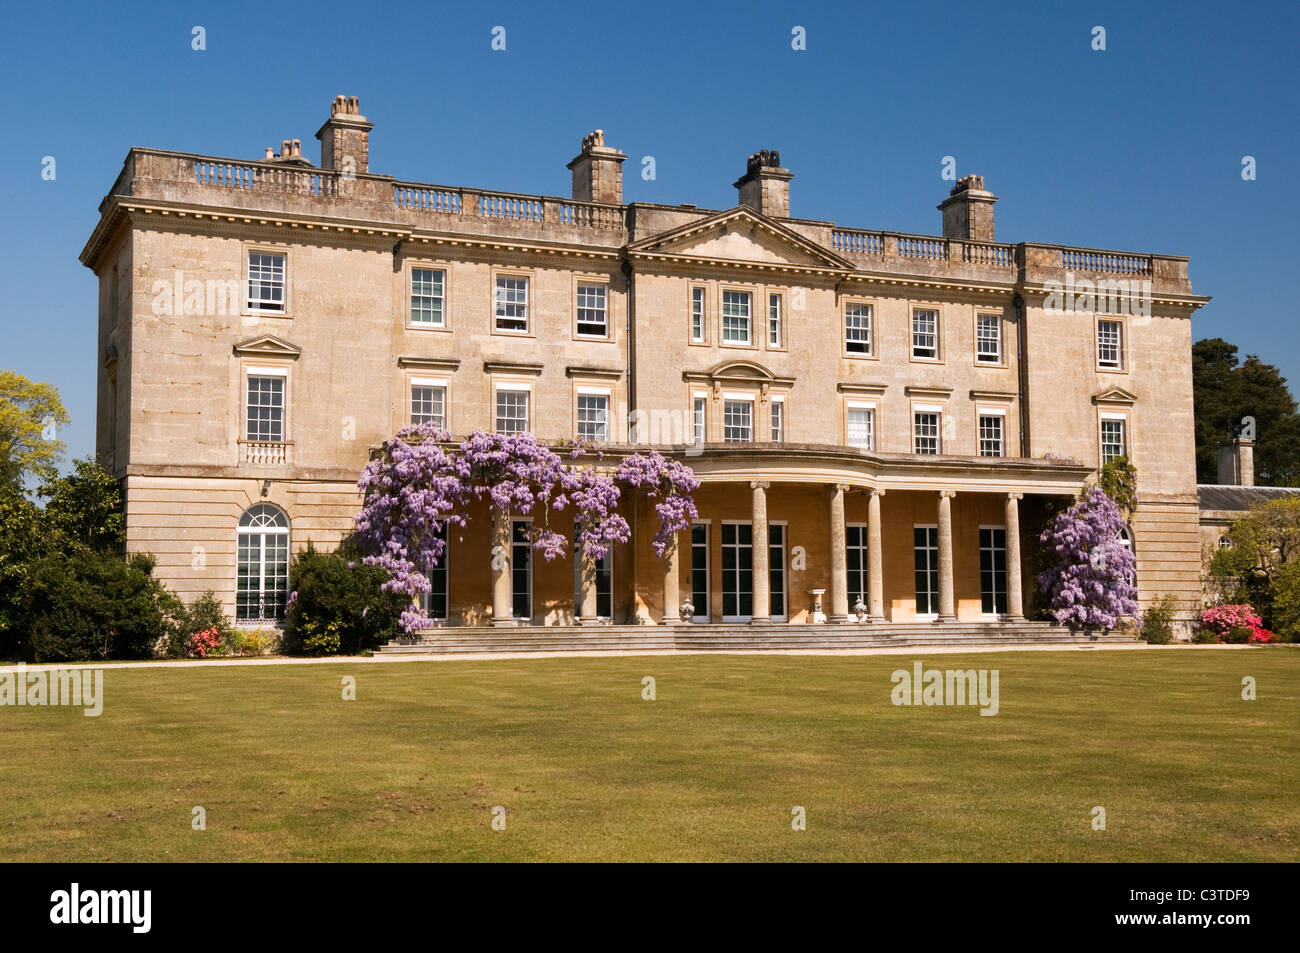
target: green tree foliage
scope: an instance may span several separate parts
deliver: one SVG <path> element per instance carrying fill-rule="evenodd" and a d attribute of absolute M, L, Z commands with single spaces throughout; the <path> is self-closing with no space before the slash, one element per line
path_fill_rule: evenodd
<path fill-rule="evenodd" d="M 57 463 L 65 449 L 64 442 L 56 438 L 57 428 L 68 423 L 70 419 L 54 385 L 34 382 L 12 371 L 0 370 L 0 485 L 20 488 L 28 476 L 40 481 L 53 480 L 57 474 Z"/>
<path fill-rule="evenodd" d="M 1211 561 L 1211 575 L 1244 576 L 1256 571 L 1271 581 L 1276 579 L 1285 565 L 1300 558 L 1300 499 L 1285 498 L 1268 501 L 1257 505 L 1245 516 L 1233 523 L 1227 534 L 1231 547 L 1217 549 Z"/>
<path fill-rule="evenodd" d="M 1256 483 L 1267 486 L 1291 486 L 1300 484 L 1300 416 L 1285 379 L 1274 365 L 1263 363 L 1257 356 L 1248 355 L 1244 363 L 1239 363 L 1236 346 L 1218 338 L 1200 340 L 1193 345 L 1193 382 L 1198 483 L 1217 483 L 1217 447 L 1221 442 L 1239 435 L 1243 417 L 1250 416 L 1256 420 L 1256 442 L 1254 456 Z"/>
<path fill-rule="evenodd" d="M 94 549 L 118 552 L 123 549 L 125 540 L 125 506 L 121 482 L 102 466 L 88 459 L 74 461 L 74 473 L 49 482 L 37 492 L 46 499 L 45 514 L 47 531 L 57 532 L 67 541 Z"/>
<path fill-rule="evenodd" d="M 150 560 L 124 560 L 115 554 L 82 549 L 72 553 L 43 556 L 31 565 L 18 594 L 18 609 L 26 624 L 10 648 L 17 657 L 36 662 L 125 659 L 149 657 L 169 637 L 181 608 L 179 600 L 149 575 Z"/>
<path fill-rule="evenodd" d="M 386 569 L 363 565 L 353 543 L 346 541 L 337 553 L 323 553 L 311 545 L 295 557 L 290 569 L 290 588 L 293 594 L 286 616 L 284 647 L 290 653 L 315 654 L 354 654 L 374 647 L 396 634 L 402 613 L 409 605 L 409 597 L 396 593 L 381 592 L 380 585 L 389 578 Z"/>

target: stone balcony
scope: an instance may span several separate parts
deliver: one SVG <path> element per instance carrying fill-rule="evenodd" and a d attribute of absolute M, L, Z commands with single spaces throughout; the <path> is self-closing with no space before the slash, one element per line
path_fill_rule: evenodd
<path fill-rule="evenodd" d="M 114 197 L 128 197 L 184 207 L 201 207 L 318 219 L 416 233 L 457 233 L 600 249 L 613 253 L 627 243 L 716 213 L 712 210 L 647 203 L 611 205 L 554 197 L 400 181 L 384 175 L 343 173 L 273 161 L 247 161 L 133 147 L 100 212 L 107 212 Z M 1066 282 L 1068 275 L 1093 281 L 1150 281 L 1153 295 L 1193 296 L 1186 257 L 1024 242 L 1012 244 L 840 227 L 832 222 L 785 218 L 783 224 L 836 253 L 866 273 L 967 281 L 996 286 Z"/>

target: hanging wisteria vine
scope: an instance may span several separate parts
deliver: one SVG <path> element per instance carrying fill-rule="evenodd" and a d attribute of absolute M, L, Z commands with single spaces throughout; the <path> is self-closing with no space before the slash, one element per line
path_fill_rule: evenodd
<path fill-rule="evenodd" d="M 610 476 L 589 465 L 569 464 L 530 434 L 504 435 L 475 431 L 453 448 L 451 434 L 430 425 L 418 425 L 400 430 L 365 468 L 359 482 L 364 507 L 355 519 L 359 541 L 367 554 L 362 561 L 385 568 L 390 575 L 382 588 L 411 596 L 413 607 L 401 617 L 404 630 L 411 632 L 430 624 L 414 600 L 431 589 L 427 572 L 441 563 L 446 543 L 443 528 L 467 526 L 469 505 L 485 499 L 493 512 L 502 515 L 534 515 L 531 544 L 549 561 L 568 552 L 569 532 L 550 525 L 550 514 L 569 510 L 580 526 L 577 545 L 585 559 L 602 559 L 612 545 L 628 541 L 631 527 L 619 512 L 620 482 L 653 498 L 660 525 L 651 545 L 662 558 L 674 534 L 689 527 L 697 512 L 692 495 L 700 484 L 689 467 L 654 452 L 626 457 Z M 575 447 L 570 459 L 581 459 L 583 450 Z"/>

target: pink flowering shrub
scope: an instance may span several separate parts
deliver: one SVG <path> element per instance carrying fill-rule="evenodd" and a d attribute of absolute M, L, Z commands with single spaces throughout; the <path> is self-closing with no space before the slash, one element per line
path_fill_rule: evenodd
<path fill-rule="evenodd" d="M 1111 630 L 1123 616 L 1135 616 L 1137 612 L 1136 589 L 1132 583 L 1135 567 L 1133 552 L 1121 541 L 1120 532 L 1125 524 L 1119 507 L 1097 487 L 1093 486 L 1066 511 L 1057 515 L 1040 535 L 1045 569 L 1036 576 L 1039 587 L 1049 601 L 1051 615 L 1060 624 L 1096 625 Z"/>
<path fill-rule="evenodd" d="M 1227 640 L 1233 630 L 1249 630 L 1250 634 L 1247 641 L 1255 643 L 1266 643 L 1272 641 L 1273 633 L 1263 627 L 1261 618 L 1249 604 L 1227 604 L 1208 608 L 1201 613 L 1200 622 L 1202 629 L 1213 632 L 1221 642 Z"/>
<path fill-rule="evenodd" d="M 217 627 L 213 627 L 191 634 L 189 647 L 192 654 L 204 659 L 215 651 L 222 643 L 222 635 Z"/>
<path fill-rule="evenodd" d="M 475 431 L 455 448 L 446 447 L 452 435 L 426 424 L 402 429 L 384 445 L 384 453 L 366 466 L 358 485 L 365 502 L 355 521 L 366 564 L 380 566 L 390 574 L 382 589 L 416 598 L 431 588 L 425 571 L 439 564 L 445 547 L 443 528 L 468 525 L 467 509 L 476 501 L 486 501 L 492 511 L 503 516 L 535 514 L 531 543 L 548 562 L 568 552 L 568 527 L 553 528 L 549 516 L 568 510 L 581 525 L 577 544 L 585 558 L 601 559 L 613 545 L 630 539 L 630 526 L 617 510 L 621 494 L 619 482 L 641 490 L 654 500 L 661 525 L 653 546 L 662 556 L 673 533 L 688 527 L 697 513 L 691 495 L 699 484 L 691 470 L 656 453 L 626 457 L 613 477 L 591 467 L 568 464 L 531 434 L 505 435 Z M 403 630 L 411 632 L 430 624 L 414 604 L 401 618 Z M 581 458 L 582 448 L 575 448 L 570 459 Z"/>

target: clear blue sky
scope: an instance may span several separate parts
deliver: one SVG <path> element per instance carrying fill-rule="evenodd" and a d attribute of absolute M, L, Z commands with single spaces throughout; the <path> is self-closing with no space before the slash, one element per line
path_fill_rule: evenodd
<path fill-rule="evenodd" d="M 0 366 L 58 385 L 70 412 L 69 457 L 94 452 L 96 281 L 76 258 L 97 220 L 97 206 L 133 145 L 254 159 L 284 138 L 300 138 L 311 161 L 319 160 L 315 134 L 335 94 L 357 95 L 372 122 L 371 170 L 419 181 L 566 196 L 571 183 L 565 165 L 593 127 L 626 153 L 625 199 L 729 208 L 748 153 L 776 147 L 793 173 L 792 213 L 851 226 L 925 233 L 938 232 L 942 156 L 955 156 L 958 174 L 981 173 L 998 196 L 997 238 L 1189 255 L 1194 287 L 1216 299 L 1193 318 L 1194 336 L 1221 336 L 1275 364 L 1300 385 L 1296 292 L 1300 263 L 1299 4 L 1101 3 L 674 3 L 534 3 L 147 3 L 12 5 L 7 9 L 1 51 L 0 172 L 6 218 L 0 237 Z M 1240 178 L 1245 154 L 1257 158 L 1257 181 Z M 791 50 L 791 29 L 806 27 L 807 51 Z M 657 179 L 642 181 L 640 158 L 655 156 Z M 506 27 L 506 52 L 491 51 L 491 30 Z M 206 52 L 190 49 L 195 24 L 206 28 Z M 1096 25 L 1107 29 L 1105 53 L 1090 49 Z M 40 178 L 45 155 L 56 157 L 56 180 Z"/>

